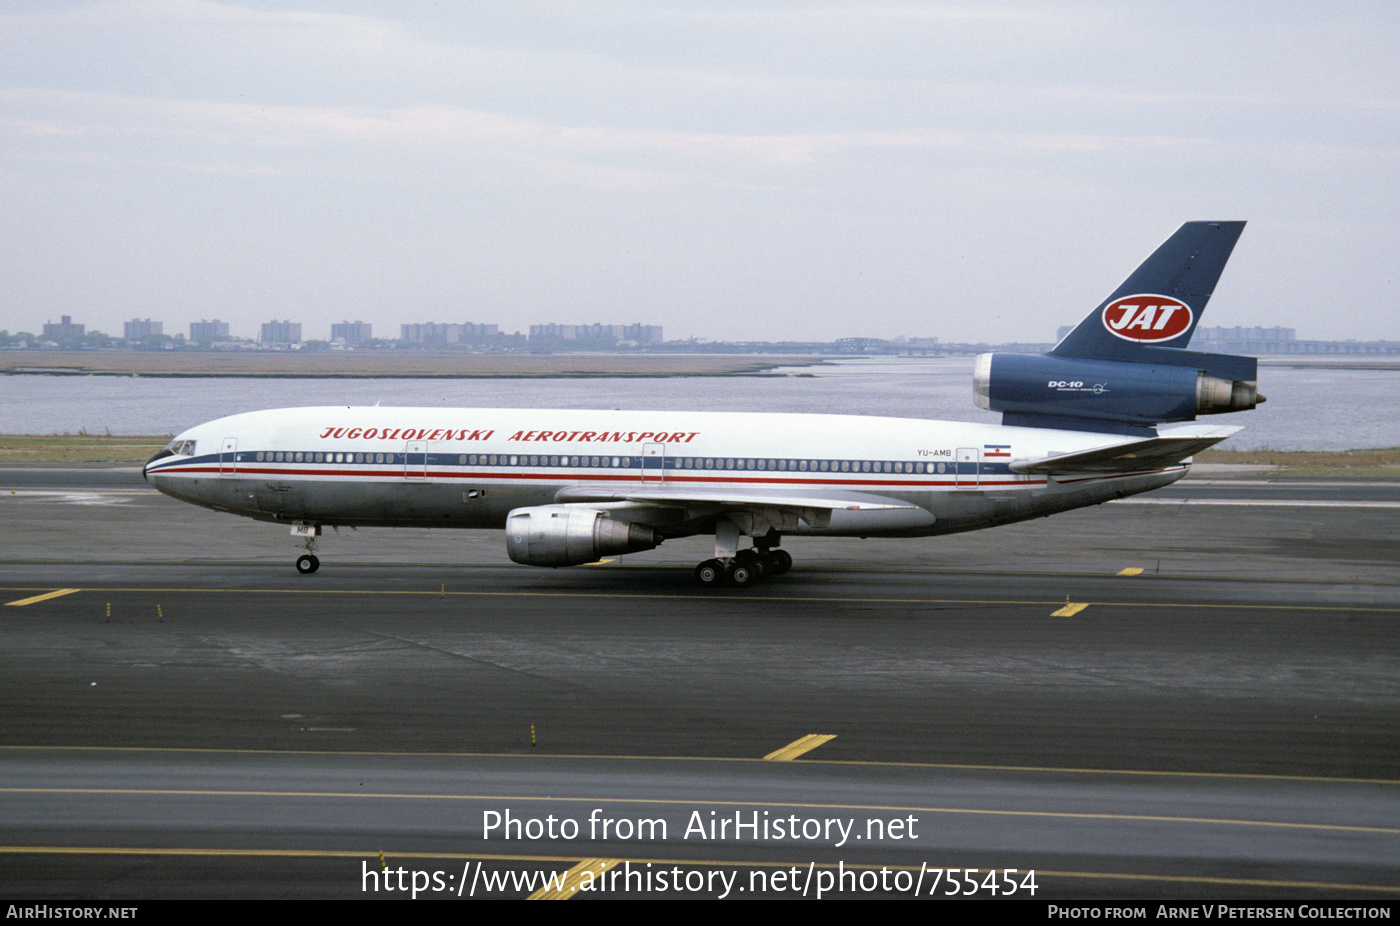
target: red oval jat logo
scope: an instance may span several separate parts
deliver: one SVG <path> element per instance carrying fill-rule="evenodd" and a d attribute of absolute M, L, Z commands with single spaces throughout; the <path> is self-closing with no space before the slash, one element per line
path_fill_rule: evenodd
<path fill-rule="evenodd" d="M 1152 294 L 1140 294 L 1116 299 L 1102 310 L 1102 320 L 1105 327 L 1113 334 L 1126 340 L 1141 342 L 1156 342 L 1170 340 L 1187 331 L 1192 324 L 1193 314 L 1190 307 L 1176 298 Z"/>

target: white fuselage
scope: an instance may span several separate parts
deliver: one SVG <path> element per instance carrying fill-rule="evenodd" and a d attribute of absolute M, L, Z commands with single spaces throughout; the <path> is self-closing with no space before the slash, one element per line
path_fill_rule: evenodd
<path fill-rule="evenodd" d="M 230 416 L 184 431 L 169 445 L 176 453 L 148 463 L 147 477 L 160 491 L 185 501 L 262 520 L 322 525 L 500 528 L 512 509 L 561 503 L 617 504 L 616 518 L 639 518 L 617 500 L 638 489 L 675 494 L 677 513 L 658 527 L 666 537 L 713 530 L 713 497 L 804 498 L 814 495 L 851 501 L 824 523 L 799 520 L 783 533 L 859 536 L 915 536 L 964 531 L 1041 516 L 1161 487 L 1185 475 L 1187 464 L 1127 473 L 1059 477 L 1011 472 L 1010 462 L 1093 449 L 1119 439 L 1099 433 L 863 416 L 575 410 L 321 407 L 262 411 Z M 881 500 L 902 502 L 899 508 L 878 505 Z"/>

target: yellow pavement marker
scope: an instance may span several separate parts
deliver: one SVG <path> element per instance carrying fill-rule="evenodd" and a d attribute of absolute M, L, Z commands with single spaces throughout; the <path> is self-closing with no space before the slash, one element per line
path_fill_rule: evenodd
<path fill-rule="evenodd" d="M 61 589 L 48 593 L 6 603 L 7 606 L 23 606 L 59 597 L 81 591 L 81 589 L 75 588 L 69 588 L 65 589 Z"/>
<path fill-rule="evenodd" d="M 809 734 L 779 749 L 764 756 L 764 760 L 773 761 L 790 761 L 818 747 L 835 738 L 837 735 Z"/>
<path fill-rule="evenodd" d="M 1132 576 L 1141 574 L 1144 570 L 1140 567 L 1126 567 L 1118 572 L 1117 575 L 1122 576 Z"/>
<path fill-rule="evenodd" d="M 1066 617 L 1074 615 L 1088 607 L 1088 603 L 1071 603 L 1068 596 L 1067 594 L 1065 606 L 1054 612 L 1050 616 L 1062 617 Z"/>
<path fill-rule="evenodd" d="M 566 872 L 556 886 L 541 888 L 530 895 L 528 900 L 567 900 L 576 896 L 586 876 L 591 882 L 604 872 L 622 863 L 622 859 L 589 858 L 581 861 Z"/>

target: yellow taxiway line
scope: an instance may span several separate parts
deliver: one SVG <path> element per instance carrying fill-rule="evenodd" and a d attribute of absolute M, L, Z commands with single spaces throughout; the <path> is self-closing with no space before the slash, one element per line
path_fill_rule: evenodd
<path fill-rule="evenodd" d="M 809 734 L 763 757 L 767 761 L 790 761 L 828 742 L 837 737 L 835 735 L 817 734 Z"/>
<path fill-rule="evenodd" d="M 66 588 L 35 596 L 6 603 L 6 606 L 24 606 L 63 596 L 81 591 L 81 589 L 75 588 Z"/>
<path fill-rule="evenodd" d="M 557 886 L 541 888 L 530 895 L 528 900 L 567 900 L 576 896 L 584 880 L 594 881 L 604 872 L 622 863 L 623 859 L 588 858 L 582 860 L 566 872 Z"/>

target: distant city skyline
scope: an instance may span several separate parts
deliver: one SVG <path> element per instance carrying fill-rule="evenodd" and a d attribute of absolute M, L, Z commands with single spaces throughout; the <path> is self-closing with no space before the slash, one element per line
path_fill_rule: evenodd
<path fill-rule="evenodd" d="M 554 323 L 530 325 L 529 335 L 502 332 L 497 325 L 472 323 L 411 323 L 399 325 L 399 336 L 374 338 L 372 325 L 361 321 L 332 323 L 329 337 L 302 336 L 302 325 L 289 319 L 262 323 L 256 339 L 230 334 L 228 323 L 208 319 L 190 323 L 188 343 L 192 346 L 223 340 L 273 347 L 314 342 L 353 348 L 373 342 L 393 342 L 424 347 L 452 347 L 516 350 L 529 346 L 559 349 L 597 350 L 610 342 L 644 348 L 665 345 L 664 326 L 591 324 L 569 325 Z M 1191 340 L 1191 349 L 1250 354 L 1291 354 L 1328 353 L 1336 344 L 1363 344 L 1390 354 L 1400 350 L 1400 342 L 1383 339 L 1299 339 L 1295 329 L 1278 326 L 1200 326 Z M 988 342 L 962 342 L 937 336 L 899 337 L 888 339 L 849 337 L 824 341 L 791 337 L 769 342 L 751 340 L 724 342 L 706 339 L 701 343 L 819 343 L 856 352 L 899 345 L 915 351 L 938 352 L 949 348 L 962 349 L 979 344 L 1007 349 L 1053 344 L 1064 338 L 1074 326 L 1059 326 L 1053 339 Z M 38 339 L 68 340 L 101 334 L 119 341 L 134 343 L 163 339 L 163 323 L 149 318 L 126 321 L 120 339 L 63 315 L 59 323 L 46 323 Z M 700 339 L 673 339 L 670 343 L 684 345 Z M 166 341 L 184 340 L 183 333 L 164 337 Z"/>

